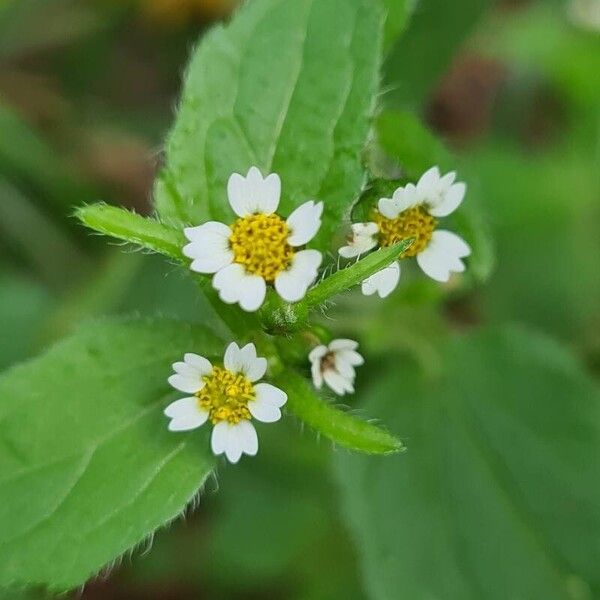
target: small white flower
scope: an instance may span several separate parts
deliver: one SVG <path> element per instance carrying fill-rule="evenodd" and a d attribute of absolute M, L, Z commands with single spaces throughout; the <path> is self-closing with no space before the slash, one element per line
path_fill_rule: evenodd
<path fill-rule="evenodd" d="M 262 304 L 265 298 L 267 284 L 272 284 L 283 299 L 290 302 L 296 302 L 302 299 L 317 276 L 323 255 L 317 250 L 300 248 L 312 240 L 319 230 L 323 208 L 323 202 L 308 201 L 300 206 L 285 220 L 275 213 L 278 207 L 281 193 L 281 182 L 279 176 L 273 173 L 264 178 L 256 167 L 251 167 L 245 177 L 234 172 L 229 179 L 227 190 L 230 206 L 239 218 L 230 226 L 213 221 L 194 227 L 186 228 L 184 232 L 190 243 L 183 248 L 184 255 L 192 259 L 191 269 L 199 273 L 214 274 L 213 285 L 224 302 L 231 304 L 237 303 L 246 311 L 256 311 Z"/>
<path fill-rule="evenodd" d="M 328 346 L 320 345 L 314 348 L 309 354 L 313 383 L 320 390 L 324 381 L 337 395 L 343 395 L 354 392 L 355 367 L 363 364 L 365 359 L 357 352 L 358 342 L 347 339 L 335 339 Z"/>
<path fill-rule="evenodd" d="M 441 177 L 438 167 L 433 167 L 423 174 L 416 185 L 410 184 L 397 188 L 391 198 L 380 198 L 373 222 L 353 225 L 354 236 L 349 246 L 340 248 L 339 253 L 345 257 L 356 256 L 362 252 L 351 253 L 357 247 L 366 248 L 365 234 L 357 232 L 373 231 L 373 225 L 378 229 L 372 236 L 373 243 L 369 248 L 390 246 L 408 238 L 415 238 L 412 244 L 400 258 L 416 257 L 417 262 L 426 275 L 439 282 L 447 282 L 452 272 L 462 272 L 466 269 L 462 259 L 470 255 L 471 251 L 467 243 L 457 235 L 449 231 L 437 229 L 437 218 L 447 216 L 456 210 L 463 201 L 466 191 L 466 184 L 455 181 L 457 173 L 451 172 Z M 366 279 L 361 286 L 365 295 L 377 294 L 384 299 L 396 288 L 400 278 L 400 261 L 395 261 L 379 272 Z"/>
<path fill-rule="evenodd" d="M 250 418 L 267 423 L 275 422 L 281 418 L 281 408 L 287 400 L 287 394 L 280 389 L 268 383 L 257 383 L 265 374 L 267 367 L 266 358 L 257 357 L 255 345 L 251 343 L 240 349 L 236 343 L 232 343 L 227 347 L 224 357 L 223 366 L 214 366 L 204 357 L 190 353 L 185 354 L 184 361 L 172 364 L 175 374 L 169 377 L 169 382 L 176 390 L 193 395 L 174 401 L 165 409 L 164 414 L 171 419 L 168 427 L 170 431 L 187 431 L 201 426 L 209 419 L 213 425 L 211 446 L 215 455 L 225 454 L 230 463 L 237 463 L 243 453 L 253 456 L 258 452 L 258 437 Z"/>
<path fill-rule="evenodd" d="M 339 249 L 339 254 L 345 258 L 352 258 L 357 257 L 370 251 L 378 245 L 377 235 L 379 230 L 377 224 L 372 222 L 365 223 L 356 223 L 352 224 L 352 234 L 348 239 L 348 245 L 344 246 Z"/>

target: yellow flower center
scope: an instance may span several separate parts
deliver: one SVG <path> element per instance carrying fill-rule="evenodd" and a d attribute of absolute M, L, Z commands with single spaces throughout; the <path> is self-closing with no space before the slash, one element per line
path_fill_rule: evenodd
<path fill-rule="evenodd" d="M 213 367 L 212 373 L 203 377 L 205 385 L 196 395 L 200 407 L 209 412 L 209 418 L 213 424 L 223 421 L 236 424 L 243 420 L 249 420 L 251 416 L 248 407 L 248 402 L 256 398 L 253 384 L 243 374 L 235 374 L 228 370 L 221 367 Z"/>
<path fill-rule="evenodd" d="M 232 226 L 232 233 L 229 239 L 235 262 L 243 265 L 247 272 L 261 276 L 266 282 L 273 282 L 279 274 L 290 266 L 294 254 L 294 250 L 287 241 L 289 233 L 289 229 L 285 221 L 276 214 L 265 215 L 259 213 L 238 219 Z"/>
<path fill-rule="evenodd" d="M 414 257 L 425 249 L 430 242 L 433 232 L 437 225 L 437 220 L 428 213 L 421 205 L 402 211 L 395 219 L 389 219 L 384 216 L 378 211 L 374 212 L 373 220 L 376 222 L 379 228 L 379 242 L 381 247 L 388 247 L 406 239 L 415 238 L 410 247 L 402 253 L 401 258 Z"/>

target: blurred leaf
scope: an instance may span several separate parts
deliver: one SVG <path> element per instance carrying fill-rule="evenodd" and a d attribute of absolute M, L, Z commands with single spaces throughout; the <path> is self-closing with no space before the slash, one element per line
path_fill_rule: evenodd
<path fill-rule="evenodd" d="M 188 68 L 180 109 L 166 148 L 166 169 L 157 184 L 155 197 L 158 212 L 165 221 L 197 223 L 210 219 L 228 222 L 234 217 L 226 199 L 227 180 L 233 171 L 244 173 L 255 164 L 265 173 L 272 171 L 279 173 L 282 179 L 281 212 L 285 215 L 309 199 L 325 200 L 324 221 L 315 245 L 327 247 L 333 231 L 347 214 L 364 178 L 360 157 L 367 135 L 377 87 L 382 18 L 374 3 L 368 0 L 256 0 L 243 5 L 227 27 L 217 27 L 202 40 Z"/>
<path fill-rule="evenodd" d="M 61 287 L 80 276 L 90 264 L 71 240 L 66 232 L 62 230 L 40 211 L 33 202 L 7 180 L 0 175 L 0 230 L 3 242 L 11 247 L 14 253 L 20 256 L 33 267 L 46 282 L 55 287 Z"/>
<path fill-rule="evenodd" d="M 356 451 L 371 454 L 392 454 L 404 450 L 401 440 L 373 423 L 354 416 L 335 407 L 318 396 L 316 391 L 308 381 L 295 372 L 288 370 L 276 378 L 279 386 L 287 392 L 288 396 L 286 407 L 302 421 L 308 425 L 318 433 L 324 435 L 337 445 Z"/>
<path fill-rule="evenodd" d="M 34 196 L 47 202 L 59 212 L 63 218 L 72 206 L 92 197 L 91 188 L 86 185 L 57 157 L 56 150 L 48 145 L 44 139 L 40 137 L 24 122 L 4 104 L 0 102 L 0 153 L 0 176 L 4 176 L 20 186 L 25 186 Z"/>
<path fill-rule="evenodd" d="M 374 383 L 365 397 L 365 409 L 381 417 L 410 441 L 406 455 L 381 461 L 354 455 L 339 455 L 335 468 L 343 490 L 344 508 L 363 556 L 363 568 L 370 598 L 377 599 L 405 597 L 417 600 L 433 598 L 506 600 L 506 598 L 568 600 L 592 598 L 587 583 L 597 587 L 600 582 L 598 569 L 600 524 L 600 481 L 597 457 L 600 453 L 600 392 L 569 354 L 547 339 L 513 327 L 459 338 L 445 348 L 444 376 L 430 380 L 399 356 L 386 363 L 389 374 Z"/>
<path fill-rule="evenodd" d="M 385 66 L 385 83 L 390 91 L 386 96 L 387 103 L 391 106 L 418 109 L 422 107 L 432 89 L 450 63 L 461 44 L 487 9 L 491 6 L 494 0 L 456 0 L 452 2 L 445 0 L 420 0 L 412 17 L 410 26 L 393 48 L 388 56 Z"/>
<path fill-rule="evenodd" d="M 600 36 L 596 33 L 577 30 L 566 19 L 565 7 L 563 3 L 534 2 L 513 14 L 505 14 L 500 27 L 498 21 L 493 21 L 484 33 L 487 44 L 481 47 L 482 54 L 512 63 L 513 68 L 517 66 L 522 70 L 532 71 L 540 70 L 558 86 L 562 94 L 579 104 L 590 107 L 596 114 L 600 100 L 600 87 L 596 82 L 597 74 L 600 70 Z"/>
<path fill-rule="evenodd" d="M 600 280 L 598 273 L 600 205 L 598 201 L 600 194 L 596 157 L 576 148 L 561 146 L 546 154 L 533 156 L 512 144 L 497 143 L 475 149 L 464 163 L 467 181 L 472 176 L 477 177 L 481 185 L 482 208 L 489 217 L 500 257 L 494 276 L 479 294 L 485 318 L 503 322 L 507 318 L 523 320 L 570 340 L 597 334 L 600 300 Z"/>
<path fill-rule="evenodd" d="M 40 584 L 57 591 L 80 586 L 106 564 L 114 560 L 182 512 L 214 466 L 204 435 L 176 435 L 168 431 L 162 411 L 171 396 L 167 382 L 172 363 L 188 350 L 212 356 L 222 351 L 221 341 L 205 329 L 167 320 L 106 320 L 88 326 L 37 359 L 10 370 L 0 378 L 0 443 L 3 449 L 0 455 L 0 581 L 1 585 Z"/>
<path fill-rule="evenodd" d="M 43 325 L 43 321 L 54 305 L 54 301 L 43 287 L 32 281 L 4 272 L 0 272 L 0 330 L 2 334 L 0 338 L 0 369 L 4 369 L 10 365 L 29 357 L 36 345 Z"/>
<path fill-rule="evenodd" d="M 407 27 L 409 20 L 419 0 L 382 0 L 386 14 L 384 32 L 384 50 L 388 51 Z"/>
<path fill-rule="evenodd" d="M 0 4 L 0 56 L 5 59 L 28 53 L 37 52 L 58 46 L 62 46 L 96 30 L 101 26 L 102 22 L 91 8 L 75 0 L 3 0 Z"/>

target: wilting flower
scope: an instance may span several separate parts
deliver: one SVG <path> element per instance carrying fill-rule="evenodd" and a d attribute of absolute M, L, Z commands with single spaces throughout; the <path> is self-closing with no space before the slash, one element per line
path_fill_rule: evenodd
<path fill-rule="evenodd" d="M 280 407 L 287 401 L 287 394 L 280 389 L 268 383 L 257 383 L 265 374 L 267 367 L 266 358 L 257 357 L 255 345 L 251 343 L 240 349 L 236 343 L 231 343 L 225 351 L 223 366 L 213 365 L 204 357 L 191 353 L 185 354 L 184 361 L 172 364 L 175 374 L 169 377 L 169 382 L 176 390 L 193 395 L 172 402 L 163 413 L 170 418 L 169 431 L 188 431 L 199 427 L 209 420 L 213 426 L 211 445 L 214 455 L 224 454 L 231 463 L 237 463 L 243 453 L 254 456 L 258 450 L 258 440 L 256 431 L 251 421 L 252 417 L 267 424 L 281 419 Z"/>
<path fill-rule="evenodd" d="M 365 359 L 357 352 L 358 342 L 347 339 L 335 339 L 328 346 L 320 345 L 314 348 L 309 354 L 313 383 L 320 390 L 324 381 L 338 396 L 354 392 L 355 367 L 363 364 Z"/>
<path fill-rule="evenodd" d="M 193 260 L 190 268 L 198 273 L 214 274 L 213 285 L 224 302 L 231 304 L 238 303 L 245 311 L 256 311 L 262 304 L 265 298 L 267 284 L 272 284 L 279 295 L 288 302 L 296 302 L 302 299 L 317 276 L 322 257 L 318 250 L 301 248 L 314 238 L 320 228 L 323 202 L 308 201 L 300 206 L 285 220 L 275 213 L 279 204 L 281 189 L 280 177 L 276 174 L 271 174 L 264 178 L 256 167 L 251 167 L 246 177 L 236 173 L 232 174 L 228 183 L 228 198 L 232 209 L 239 217 L 231 226 L 212 221 L 196 227 L 186 228 L 184 232 L 190 243 L 183 248 L 184 254 Z"/>
<path fill-rule="evenodd" d="M 471 250 L 463 239 L 450 231 L 437 229 L 438 219 L 449 215 L 462 203 L 467 187 L 462 181 L 455 183 L 456 173 L 451 172 L 441 177 L 438 167 L 433 167 L 423 174 L 416 186 L 412 184 L 397 188 L 391 198 L 381 198 L 373 215 L 373 222 L 353 224 L 353 233 L 348 245 L 339 249 L 340 256 L 351 257 L 378 246 L 388 247 L 406 239 L 413 238 L 413 242 L 400 258 L 416 257 L 418 265 L 428 276 L 437 281 L 447 282 L 452 272 L 462 272 L 466 269 L 462 259 L 470 255 Z M 399 260 L 363 281 L 362 290 L 365 295 L 377 294 L 383 298 L 390 294 L 398 284 L 401 270 Z"/>

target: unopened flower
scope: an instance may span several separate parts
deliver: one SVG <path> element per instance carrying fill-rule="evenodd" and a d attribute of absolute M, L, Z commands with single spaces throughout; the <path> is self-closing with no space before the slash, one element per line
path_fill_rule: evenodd
<path fill-rule="evenodd" d="M 413 238 L 413 242 L 400 258 L 416 257 L 417 262 L 426 275 L 437 281 L 447 282 L 452 272 L 462 272 L 466 269 L 462 259 L 470 255 L 471 251 L 464 239 L 449 231 L 437 229 L 438 219 L 449 215 L 462 203 L 466 190 L 466 184 L 459 182 L 455 183 L 456 173 L 451 172 L 441 177 L 438 167 L 433 167 L 423 174 L 416 186 L 412 184 L 397 188 L 391 198 L 380 198 L 371 223 L 353 224 L 353 235 L 348 245 L 339 249 L 340 255 L 346 257 L 356 256 L 355 249 L 359 247 L 367 247 L 364 231 L 375 232 L 371 236 L 375 246 L 388 247 L 406 239 Z M 390 294 L 398 284 L 401 270 L 399 260 L 363 281 L 362 290 L 365 295 L 377 294 L 383 298 Z"/>
<path fill-rule="evenodd" d="M 338 396 L 354 392 L 355 367 L 363 364 L 365 359 L 357 352 L 358 342 L 347 339 L 335 339 L 328 345 L 320 345 L 314 348 L 309 354 L 313 383 L 320 390 L 324 381 Z"/>
<path fill-rule="evenodd" d="M 177 390 L 192 395 L 173 402 L 165 409 L 164 414 L 171 419 L 168 428 L 172 431 L 188 431 L 199 427 L 207 421 L 212 423 L 211 447 L 215 455 L 225 454 L 230 463 L 237 463 L 243 453 L 253 456 L 258 452 L 258 440 L 256 431 L 251 421 L 252 417 L 267 424 L 281 419 L 280 407 L 287 401 L 287 394 L 280 389 L 268 383 L 257 383 L 265 374 L 267 367 L 266 358 L 257 357 L 255 345 L 251 343 L 240 349 L 236 343 L 231 343 L 225 351 L 223 366 L 213 365 L 204 357 L 190 353 L 185 354 L 184 361 L 172 364 L 175 374 L 169 377 L 169 383 Z"/>
<path fill-rule="evenodd" d="M 267 284 L 272 284 L 279 295 L 288 302 L 296 302 L 302 299 L 317 276 L 322 257 L 318 250 L 301 248 L 315 237 L 320 227 L 323 204 L 309 201 L 300 206 L 285 220 L 275 213 L 280 202 L 281 184 L 279 176 L 273 173 L 264 178 L 256 167 L 251 167 L 246 177 L 236 173 L 232 174 L 228 183 L 228 196 L 231 207 L 239 218 L 230 226 L 214 221 L 208 222 L 196 227 L 186 228 L 184 232 L 190 243 L 183 248 L 184 254 L 193 260 L 190 268 L 198 273 L 214 274 L 213 285 L 224 302 L 231 304 L 238 303 L 245 311 L 256 311 L 262 304 L 265 298 Z"/>
<path fill-rule="evenodd" d="M 339 249 L 339 254 L 345 258 L 353 258 L 359 256 L 368 252 L 378 245 L 378 241 L 377 237 L 379 229 L 376 223 L 355 223 L 351 225 L 352 235 L 347 239 L 348 245 Z"/>

